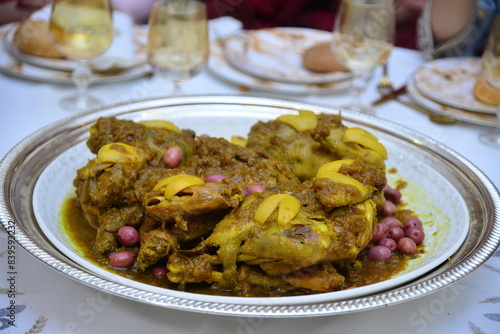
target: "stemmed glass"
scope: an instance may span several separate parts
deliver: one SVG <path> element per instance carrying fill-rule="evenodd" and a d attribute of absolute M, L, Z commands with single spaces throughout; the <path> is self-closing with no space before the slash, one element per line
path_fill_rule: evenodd
<path fill-rule="evenodd" d="M 55 46 L 58 50 L 68 58 L 79 61 L 72 74 L 72 79 L 76 86 L 76 94 L 60 101 L 65 109 L 82 110 L 96 106 L 101 103 L 98 99 L 88 96 L 88 87 L 91 81 L 92 72 L 87 65 L 87 60 L 93 58 L 108 49 L 112 42 L 113 36 L 112 10 L 109 0 L 54 0 L 50 20 L 50 28 Z"/>
<path fill-rule="evenodd" d="M 202 71 L 206 65 L 209 55 L 208 29 L 205 4 L 199 1 L 189 0 L 158 0 L 153 3 L 149 20 L 148 49 L 148 60 L 156 74 L 168 77 L 173 83 L 174 89 L 171 95 L 181 95 L 181 84 Z"/>
<path fill-rule="evenodd" d="M 482 56 L 482 69 L 481 74 L 486 84 L 490 85 L 495 89 L 500 91 L 500 14 L 497 14 L 491 28 L 486 47 Z M 479 137 L 482 142 L 493 147 L 500 148 L 500 105 L 498 105 L 496 110 L 497 126 L 494 130 L 481 134 Z"/>
<path fill-rule="evenodd" d="M 353 100 L 349 106 L 352 109 L 367 113 L 372 113 L 371 109 L 364 105 L 361 100 L 361 95 L 364 91 L 366 86 L 366 77 L 377 66 L 384 63 L 390 55 L 394 41 L 395 29 L 395 22 L 394 9 L 392 0 L 343 0 L 339 8 L 333 31 L 332 50 L 342 64 L 352 71 L 354 76 L 350 90 Z"/>

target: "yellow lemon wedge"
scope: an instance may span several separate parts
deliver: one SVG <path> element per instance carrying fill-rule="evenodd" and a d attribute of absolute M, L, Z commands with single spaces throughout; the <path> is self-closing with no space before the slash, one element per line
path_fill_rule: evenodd
<path fill-rule="evenodd" d="M 154 190 L 159 190 L 164 189 L 164 197 L 168 199 L 172 198 L 173 196 L 177 194 L 181 191 L 191 186 L 205 183 L 201 178 L 194 176 L 186 174 L 179 174 L 177 175 L 171 176 L 164 179 L 157 183 L 153 189 Z"/>
<path fill-rule="evenodd" d="M 111 143 L 101 147 L 97 154 L 97 160 L 101 162 L 124 163 L 133 163 L 142 162 L 143 159 L 140 155 L 141 149 L 133 146 L 122 143 Z"/>
<path fill-rule="evenodd" d="M 153 128 L 160 128 L 165 129 L 171 131 L 179 132 L 180 133 L 181 131 L 175 124 L 169 121 L 163 120 L 146 120 L 144 121 L 140 121 L 139 123 L 144 126 L 146 127 Z"/>
<path fill-rule="evenodd" d="M 357 127 L 351 127 L 353 128 L 348 128 L 345 132 L 343 136 L 343 142 L 348 143 L 356 143 L 378 153 L 385 159 L 389 157 L 386 148 L 379 142 L 377 137 L 365 130 Z"/>
<path fill-rule="evenodd" d="M 294 115 L 290 114 L 279 116 L 276 120 L 287 124 L 298 130 L 296 131 L 302 132 L 315 129 L 317 125 L 318 121 L 316 114 L 314 112 L 307 110 L 299 110 L 299 115 Z"/>
<path fill-rule="evenodd" d="M 246 138 L 239 136 L 233 136 L 232 135 L 230 143 L 244 147 L 246 147 L 248 142 Z"/>
<path fill-rule="evenodd" d="M 294 197 L 290 195 L 286 194 L 277 194 L 271 196 L 267 198 L 260 204 L 255 213 L 254 218 L 257 223 L 261 225 L 265 223 L 274 210 L 278 207 L 278 223 L 281 225 L 285 225 L 291 221 L 298 213 L 301 207 L 301 202 Z"/>
<path fill-rule="evenodd" d="M 339 160 L 328 163 L 320 167 L 315 177 L 322 178 L 327 178 L 333 181 L 333 182 L 347 185 L 352 186 L 358 190 L 364 196 L 369 190 L 361 183 L 355 179 L 350 176 L 339 173 L 337 172 L 342 164 L 351 164 L 354 160 L 346 159 L 344 160 Z"/>

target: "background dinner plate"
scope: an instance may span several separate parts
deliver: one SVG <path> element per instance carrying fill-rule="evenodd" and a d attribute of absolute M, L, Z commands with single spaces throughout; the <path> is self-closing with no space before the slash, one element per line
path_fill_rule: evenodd
<path fill-rule="evenodd" d="M 16 222 L 16 239 L 28 252 L 56 270 L 96 289 L 141 302 L 177 309 L 215 314 L 269 317 L 293 317 L 337 314 L 381 307 L 413 299 L 433 292 L 462 278 L 476 269 L 489 258 L 500 243 L 499 195 L 493 184 L 471 163 L 439 143 L 423 135 L 385 120 L 347 110 L 341 110 L 347 126 L 362 126 L 377 135 L 390 152 L 388 167 L 396 167 L 395 173 L 389 175 L 391 182 L 402 177 L 410 182 L 404 192 L 405 199 L 426 223 L 426 247 L 431 258 L 431 264 L 415 261 L 416 266 L 409 271 L 419 273 L 410 277 L 405 273 L 391 280 L 352 290 L 297 297 L 255 298 L 208 296 L 156 288 L 131 281 L 91 266 L 78 255 L 67 239 L 58 232 L 57 225 L 61 199 L 71 194 L 71 175 L 88 157 L 84 143 L 88 137 L 88 130 L 98 117 L 114 116 L 133 120 L 156 119 L 169 119 L 184 128 L 190 128 L 199 133 L 228 137 L 234 134 L 245 135 L 255 120 L 265 120 L 302 109 L 335 113 L 340 112 L 333 107 L 259 97 L 241 96 L 190 96 L 186 97 L 153 99 L 118 105 L 74 116 L 53 124 L 29 136 L 8 153 L 0 166 L 0 219 L 5 228 L 10 220 Z"/>
<path fill-rule="evenodd" d="M 64 70 L 57 70 L 26 63 L 8 53 L 4 43 L 0 46 L 0 72 L 21 78 L 49 83 L 68 84 L 74 84 L 71 78 L 71 72 Z M 109 83 L 133 79 L 147 74 L 151 72 L 151 68 L 148 64 L 144 63 L 125 71 L 121 71 L 113 73 L 93 73 L 92 78 L 92 83 Z M 4 35 L 11 29 L 7 26 L 0 26 L 0 39 L 3 39 Z"/>
<path fill-rule="evenodd" d="M 352 78 L 352 72 L 338 72 L 318 73 L 307 70 L 302 63 L 302 55 L 305 50 L 319 43 L 331 40 L 331 33 L 325 31 L 305 28 L 280 27 L 264 29 L 244 31 L 228 37 L 224 44 L 224 52 L 229 63 L 237 69 L 250 75 L 269 80 L 297 84 L 321 84 L 337 82 Z"/>
<path fill-rule="evenodd" d="M 216 77 L 232 84 L 240 86 L 241 89 L 250 89 L 258 91 L 271 92 L 299 95 L 316 94 L 323 94 L 344 91 L 350 87 L 351 83 L 350 79 L 332 83 L 320 84 L 298 84 L 275 81 L 265 79 L 256 77 L 237 70 L 229 64 L 224 54 L 222 44 L 223 39 L 219 39 L 211 42 L 210 49 L 210 57 L 207 66 L 208 71 Z"/>
<path fill-rule="evenodd" d="M 481 58 L 473 57 L 459 57 L 457 58 L 444 58 L 431 61 L 424 64 L 415 72 L 415 84 L 423 95 L 440 103 L 446 105 L 456 108 L 485 113 L 495 114 L 496 110 L 495 106 L 483 103 L 475 98 L 473 91 L 477 76 L 481 73 Z"/>
<path fill-rule="evenodd" d="M 500 123 L 495 114 L 481 113 L 469 111 L 464 109 L 456 108 L 438 102 L 434 100 L 430 99 L 421 92 L 414 78 L 408 82 L 406 89 L 409 97 L 418 104 L 428 109 L 441 115 L 452 117 L 459 120 L 471 123 L 490 126 L 498 126 Z"/>
<path fill-rule="evenodd" d="M 65 71 L 72 72 L 77 65 L 77 61 L 75 60 L 63 58 L 59 59 L 55 58 L 47 58 L 30 55 L 19 51 L 13 43 L 13 39 L 17 25 L 15 22 L 4 26 L 1 28 L 7 30 L 2 39 L 5 50 L 13 57 L 22 62 L 39 67 L 54 70 Z M 121 69 L 121 71 L 125 71 L 140 67 L 147 63 L 146 45 L 147 41 L 147 28 L 144 26 L 139 26 L 135 25 L 133 28 L 133 43 L 135 47 L 134 54 L 135 52 L 134 64 L 130 67 Z"/>

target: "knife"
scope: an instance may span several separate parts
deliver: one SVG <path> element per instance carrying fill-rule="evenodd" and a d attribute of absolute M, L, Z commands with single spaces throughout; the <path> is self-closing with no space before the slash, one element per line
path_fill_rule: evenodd
<path fill-rule="evenodd" d="M 392 100 L 405 93 L 406 93 L 406 85 L 403 85 L 403 86 L 393 91 L 392 92 L 381 97 L 372 103 L 372 106 L 376 106 L 386 102 Z"/>

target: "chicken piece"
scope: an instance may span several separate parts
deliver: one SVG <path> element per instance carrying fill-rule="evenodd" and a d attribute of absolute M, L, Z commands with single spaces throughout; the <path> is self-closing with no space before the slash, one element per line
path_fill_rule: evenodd
<path fill-rule="evenodd" d="M 99 118 L 95 124 L 90 129 L 90 136 L 87 141 L 87 145 L 92 153 L 97 153 L 100 148 L 107 144 L 117 142 L 124 143 L 139 148 L 145 152 L 147 156 L 148 164 L 157 167 L 163 166 L 162 157 L 167 148 L 177 145 L 182 149 L 185 162 L 192 156 L 192 147 L 194 139 L 194 133 L 190 130 L 181 130 L 174 126 L 165 126 L 165 123 L 172 123 L 165 121 L 154 121 L 139 123 L 127 120 L 119 120 L 113 117 L 108 118 Z"/>
<path fill-rule="evenodd" d="M 272 156 L 284 162 L 302 181 L 312 179 L 316 174 L 319 168 L 326 163 L 348 157 L 356 157 L 370 164 L 384 168 L 387 157 L 387 153 L 383 145 L 379 143 L 377 138 L 366 131 L 359 128 L 348 128 L 341 123 L 341 116 L 329 114 L 318 114 L 316 126 L 312 128 L 308 127 L 302 128 L 298 127 L 294 124 L 300 122 L 300 118 L 291 122 L 278 119 L 265 122 L 258 122 L 252 127 L 248 137 L 247 147 L 262 149 Z"/>
<path fill-rule="evenodd" d="M 220 182 L 214 183 L 206 183 L 190 186 L 182 190 L 171 197 L 167 196 L 163 193 L 162 189 L 154 190 L 146 195 L 144 201 L 146 207 L 148 211 L 162 221 L 169 221 L 173 220 L 178 221 L 182 220 L 185 216 L 196 216 L 215 211 L 222 210 L 238 206 L 243 197 L 242 192 L 236 192 L 236 189 L 232 190 L 225 184 Z"/>
<path fill-rule="evenodd" d="M 203 179 L 207 176 L 219 174 L 225 176 L 224 183 L 228 185 L 231 189 L 242 189 L 251 185 L 259 184 L 269 191 L 278 190 L 291 184 L 300 184 L 299 180 L 285 164 L 277 159 L 260 150 L 248 148 L 233 144 L 222 138 L 200 137 L 196 140 L 193 159 L 188 162 L 188 166 L 197 171 L 195 175 Z"/>
<path fill-rule="evenodd" d="M 260 149 L 277 159 L 284 162 L 293 172 L 302 181 L 310 179 L 314 177 L 319 167 L 326 163 L 337 159 L 337 155 L 324 147 L 314 139 L 312 131 L 297 131 L 292 125 L 277 120 L 273 120 L 268 122 L 258 122 L 252 127 L 248 137 L 247 147 Z"/>
<path fill-rule="evenodd" d="M 312 181 L 312 190 L 323 207 L 328 208 L 334 208 L 346 205 L 358 203 L 374 196 L 374 194 L 380 193 L 386 184 L 386 174 L 383 168 L 374 166 L 358 159 L 345 159 L 335 161 L 324 165 L 319 169 L 317 175 Z"/>
<path fill-rule="evenodd" d="M 359 253 L 368 245 L 372 238 L 373 228 L 377 221 L 376 215 L 377 211 L 375 203 L 373 199 L 369 199 L 357 204 L 346 206 L 334 210 L 327 216 L 328 226 L 336 232 L 337 240 L 337 246 L 328 255 L 325 259 L 330 262 L 348 260 L 354 260 Z"/>
<path fill-rule="evenodd" d="M 136 264 L 140 270 L 144 270 L 148 267 L 155 264 L 169 255 L 176 252 L 178 249 L 178 244 L 176 238 L 172 234 L 164 230 L 156 229 L 145 233 L 141 233 L 140 242 L 140 247 L 138 255 L 137 254 Z"/>
<path fill-rule="evenodd" d="M 297 288 L 319 292 L 327 292 L 339 290 L 345 281 L 345 277 L 338 273 L 336 269 L 330 264 L 327 263 L 309 268 L 290 274 L 282 276 L 282 280 Z"/>
<path fill-rule="evenodd" d="M 336 236 L 334 231 L 328 228 L 321 216 L 308 217 L 304 210 L 300 210 L 290 221 L 284 224 L 279 222 L 281 210 L 277 209 L 273 211 L 266 221 L 262 224 L 255 221 L 254 215 L 258 209 L 273 193 L 257 193 L 247 197 L 240 207 L 225 217 L 216 227 L 214 231 L 206 241 L 206 245 L 219 247 L 218 253 L 224 268 L 222 284 L 234 285 L 236 281 L 236 261 L 243 259 L 250 265 L 258 265 L 268 273 L 273 276 L 289 273 L 322 261 L 326 256 L 336 245 Z"/>
<path fill-rule="evenodd" d="M 106 211 L 105 213 L 98 217 L 98 225 L 94 248 L 95 254 L 104 255 L 112 252 L 116 252 L 121 245 L 119 245 L 116 238 L 116 234 L 120 228 L 126 225 L 135 227 L 140 226 L 144 216 L 144 209 L 138 204 L 119 208 L 112 208 Z"/>

